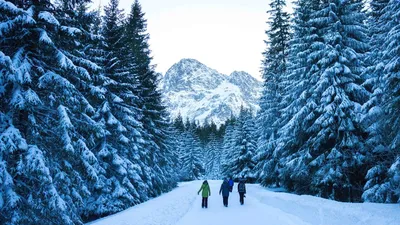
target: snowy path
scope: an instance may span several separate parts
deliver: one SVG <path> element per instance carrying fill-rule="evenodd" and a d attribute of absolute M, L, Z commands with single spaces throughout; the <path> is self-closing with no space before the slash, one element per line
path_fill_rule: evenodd
<path fill-rule="evenodd" d="M 248 193 L 245 199 L 245 205 L 240 205 L 238 195 L 235 191 L 229 196 L 229 208 L 222 207 L 222 198 L 218 193 L 221 181 L 210 181 L 211 195 L 208 209 L 201 209 L 201 197 L 196 194 L 202 181 L 194 181 L 180 184 L 176 189 L 159 197 L 111 216 L 89 223 L 91 225 L 219 225 L 223 224 L 236 225 L 250 224 L 255 225 L 396 225 L 400 224 L 400 206 L 396 204 L 362 204 L 342 203 L 310 196 L 301 196 L 290 194 L 273 192 L 257 185 L 247 185 Z"/>
<path fill-rule="evenodd" d="M 265 204 L 263 204 L 250 194 L 245 197 L 245 205 L 239 205 L 239 194 L 234 189 L 229 198 L 229 205 L 227 208 L 222 205 L 222 197 L 218 194 L 221 183 L 220 181 L 211 181 L 210 184 L 212 189 L 211 191 L 212 195 L 209 199 L 209 209 L 201 209 L 200 197 L 196 202 L 191 209 L 176 225 L 207 225 L 218 224 L 241 225 L 245 224 L 258 225 L 269 225 L 267 224 L 276 225 L 278 224 L 283 225 L 300 225 L 307 224 L 295 216 L 286 213 L 276 208 L 271 207 Z M 260 219 L 261 218 L 268 218 L 268 220 Z"/>

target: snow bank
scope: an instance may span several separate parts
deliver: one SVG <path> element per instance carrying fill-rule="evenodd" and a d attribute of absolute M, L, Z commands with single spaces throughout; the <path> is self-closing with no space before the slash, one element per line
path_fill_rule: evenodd
<path fill-rule="evenodd" d="M 188 182 L 179 184 L 179 187 L 168 193 L 164 194 L 159 197 L 138 205 L 116 214 L 89 223 L 86 225 L 173 225 L 184 216 L 193 205 L 197 197 L 197 192 L 202 182 L 198 181 Z"/>

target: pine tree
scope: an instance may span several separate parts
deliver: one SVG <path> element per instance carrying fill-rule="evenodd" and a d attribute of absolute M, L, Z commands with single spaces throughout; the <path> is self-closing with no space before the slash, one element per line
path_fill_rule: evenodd
<path fill-rule="evenodd" d="M 96 99 L 97 110 L 94 119 L 99 122 L 105 131 L 96 138 L 96 155 L 99 160 L 100 172 L 99 178 L 94 186 L 93 192 L 94 196 L 88 204 L 88 212 L 87 217 L 94 218 L 103 216 L 118 212 L 128 207 L 146 200 L 148 196 L 143 186 L 142 171 L 139 155 L 143 142 L 141 126 L 139 119 L 141 112 L 137 106 L 137 96 L 132 92 L 135 87 L 135 80 L 131 79 L 136 75 L 132 75 L 124 63 L 124 59 L 126 50 L 123 43 L 124 31 L 123 16 L 122 11 L 118 9 L 118 0 L 112 0 L 105 8 L 105 14 L 102 29 L 102 33 L 104 44 L 98 47 L 104 48 L 98 52 L 105 54 L 98 56 L 102 69 L 101 74 L 98 75 L 98 86 L 104 95 Z"/>
<path fill-rule="evenodd" d="M 80 30 L 72 26 L 67 27 L 63 20 L 58 20 L 59 16 L 50 1 L 35 1 L 31 2 L 15 1 L 16 6 L 9 2 L 0 1 L 1 12 L 7 12 L 1 16 L 1 21 L 12 22 L 1 33 L 1 48 L 6 59 L 11 59 L 12 65 L 6 60 L 8 67 L 6 72 L 3 68 L 1 74 L 8 79 L 1 79 L 4 86 L 2 93 L 2 108 L 9 118 L 9 123 L 2 137 L 10 156 L 15 153 L 20 156 L 16 158 L 9 157 L 13 162 L 6 163 L 12 168 L 16 168 L 13 176 L 16 181 L 23 181 L 16 185 L 15 193 L 19 194 L 18 208 L 24 210 L 24 214 L 16 217 L 18 210 L 12 215 L 3 216 L 12 224 L 17 223 L 31 224 L 29 223 L 64 224 L 81 223 L 79 211 L 83 203 L 82 198 L 88 195 L 87 182 L 96 180 L 96 173 L 93 165 L 96 161 L 94 156 L 84 143 L 83 130 L 73 129 L 81 124 L 93 125 L 87 114 L 95 112 L 86 98 L 80 91 L 79 84 L 91 79 L 87 70 L 63 49 L 63 42 L 60 38 L 71 30 Z M 16 147 L 5 143 L 11 138 L 16 143 L 27 143 Z M 63 182 L 71 186 L 63 188 Z M 16 207 L 13 202 L 10 207 Z"/>
<path fill-rule="evenodd" d="M 195 180 L 199 179 L 204 174 L 203 161 L 203 149 L 201 148 L 199 139 L 194 135 L 194 130 L 187 130 L 182 135 L 182 139 L 180 140 L 181 144 L 181 159 L 180 157 L 181 165 L 181 179 L 185 181 L 191 180 Z"/>
<path fill-rule="evenodd" d="M 0 220 L 6 224 L 70 224 L 79 223 L 79 221 L 73 221 L 67 210 L 67 205 L 56 189 L 50 173 L 50 169 L 46 164 L 46 160 L 42 151 L 35 145 L 28 145 L 19 130 L 12 125 L 9 117 L 0 112 L 0 121 L 2 125 L 0 129 L 0 179 L 1 183 L 0 187 L 2 203 L 1 205 L 2 211 L 0 214 Z"/>
<path fill-rule="evenodd" d="M 185 123 L 184 125 L 183 119 L 180 113 L 179 113 L 177 117 L 176 119 L 175 117 L 173 124 L 176 129 L 180 132 L 184 132 L 185 128 Z"/>
<path fill-rule="evenodd" d="M 257 147 L 257 136 L 255 123 L 255 119 L 252 115 L 251 111 L 245 111 L 244 114 L 245 117 L 244 120 L 243 128 L 244 138 L 242 142 L 242 155 L 241 161 L 238 162 L 242 164 L 243 164 L 243 169 L 241 169 L 242 173 L 238 176 L 246 177 L 249 182 L 253 182 L 255 181 L 257 177 L 255 176 L 254 169 L 255 166 L 254 157 Z"/>
<path fill-rule="evenodd" d="M 365 201 L 384 202 L 399 202 L 400 196 L 399 188 L 400 184 L 397 178 L 400 170 L 399 148 L 400 132 L 400 121 L 398 117 L 400 103 L 399 98 L 400 83 L 399 72 L 399 57 L 400 47 L 398 43 L 400 39 L 399 31 L 400 29 L 398 23 L 400 19 L 400 6 L 397 1 L 390 1 L 380 12 L 381 16 L 377 20 L 378 33 L 375 37 L 376 47 L 378 54 L 374 55 L 380 59 L 380 63 L 376 67 L 376 71 L 383 72 L 383 79 L 385 82 L 382 87 L 383 91 L 382 104 L 375 107 L 376 108 L 380 106 L 384 109 L 384 113 L 377 114 L 377 116 L 381 116 L 381 120 L 378 119 L 375 126 L 370 133 L 370 139 L 373 145 L 378 141 L 384 145 L 378 145 L 373 150 L 374 158 L 370 161 L 374 164 L 369 170 L 366 177 L 368 180 L 364 188 L 363 198 Z M 380 1 L 379 7 L 382 8 L 382 2 Z"/>
<path fill-rule="evenodd" d="M 171 149 L 167 144 L 167 133 L 170 126 L 166 109 L 162 102 L 162 96 L 158 89 L 159 75 L 154 70 L 154 66 L 151 65 L 150 51 L 148 42 L 149 36 L 147 33 L 147 22 L 142 11 L 140 3 L 136 0 L 133 4 L 131 10 L 127 23 L 126 32 L 129 37 L 125 43 L 128 47 L 130 52 L 132 52 L 132 63 L 131 72 L 137 75 L 138 86 L 136 94 L 139 98 L 138 107 L 142 111 L 143 115 L 139 120 L 143 125 L 143 138 L 145 142 L 144 148 L 147 152 L 145 161 L 152 171 L 151 173 L 145 176 L 151 178 L 148 182 L 151 182 L 151 195 L 155 196 L 165 191 L 169 190 L 176 185 L 175 179 L 175 175 L 167 171 L 173 170 L 171 160 Z"/>
<path fill-rule="evenodd" d="M 281 120 L 283 125 L 279 129 L 274 151 L 270 153 L 273 158 L 266 166 L 265 182 L 270 183 L 275 182 L 276 185 L 282 184 L 289 190 L 295 190 L 300 193 L 304 192 L 301 187 L 307 187 L 310 182 L 309 175 L 305 165 L 309 155 L 305 152 L 299 152 L 299 146 L 307 140 L 308 136 L 303 134 L 309 122 L 309 115 L 312 115 L 315 108 L 315 102 L 306 100 L 312 95 L 313 89 L 310 89 L 317 81 L 313 75 L 318 69 L 317 63 L 322 52 L 320 48 L 323 39 L 317 35 L 320 28 L 311 23 L 312 15 L 315 11 L 319 9 L 319 0 L 300 0 L 295 2 L 296 6 L 294 14 L 293 27 L 294 32 L 293 37 L 290 41 L 290 45 L 288 57 L 288 67 L 284 78 L 285 92 L 282 101 L 284 107 L 281 112 Z M 277 167 L 277 164 L 284 165 L 282 168 Z"/>
<path fill-rule="evenodd" d="M 259 171 L 266 169 L 266 165 L 272 162 L 276 162 L 272 158 L 272 152 L 275 147 L 275 144 L 277 131 L 280 125 L 280 111 L 282 107 L 281 103 L 283 92 L 283 77 L 287 69 L 288 43 L 290 38 L 289 25 L 289 13 L 282 11 L 286 4 L 284 0 L 275 0 L 270 3 L 271 8 L 268 12 L 270 15 L 268 23 L 270 27 L 266 32 L 267 36 L 267 41 L 264 42 L 267 44 L 267 50 L 263 53 L 264 59 L 262 63 L 262 71 L 264 82 L 264 86 L 262 96 L 260 100 L 260 110 L 257 124 L 259 124 L 258 132 L 260 137 L 258 145 L 257 156 L 258 163 L 257 167 Z M 265 182 L 266 177 L 260 177 L 261 182 L 265 184 L 270 182 Z M 269 170 L 267 174 L 271 174 Z"/>
<path fill-rule="evenodd" d="M 235 120 L 236 119 L 232 118 L 231 119 L 227 121 L 227 124 L 224 136 L 223 137 L 222 149 L 221 158 L 221 174 L 225 177 L 231 177 L 230 173 L 229 175 L 230 169 L 230 163 L 232 160 L 231 155 L 234 148 L 234 136 Z"/>
<path fill-rule="evenodd" d="M 391 0 L 388 6 L 388 10 L 385 16 L 394 15 L 395 25 L 388 34 L 390 38 L 386 40 L 385 47 L 386 45 L 386 51 L 384 57 L 389 59 L 384 71 L 386 75 L 384 79 L 388 81 L 385 86 L 386 93 L 388 94 L 387 104 L 385 107 L 388 112 L 388 119 L 385 127 L 389 127 L 389 146 L 392 152 L 395 157 L 394 161 L 389 170 L 389 177 L 391 184 L 391 194 L 388 195 L 392 202 L 400 202 L 400 190 L 399 192 L 400 183 L 397 178 L 400 173 L 400 154 L 399 150 L 400 144 L 399 142 L 400 138 L 400 120 L 398 116 L 400 107 L 400 71 L 399 67 L 400 63 L 399 58 L 400 60 L 400 28 L 399 24 L 400 18 L 400 6 L 397 1 Z"/>
<path fill-rule="evenodd" d="M 306 102 L 314 102 L 316 106 L 313 114 L 309 116 L 310 125 L 305 130 L 309 138 L 300 148 L 301 153 L 310 159 L 305 159 L 312 178 L 312 191 L 323 197 L 350 201 L 359 200 L 361 187 L 364 183 L 363 175 L 366 169 L 362 167 L 365 158 L 364 137 L 358 118 L 361 113 L 361 106 L 368 98 L 370 94 L 360 85 L 364 82 L 360 75 L 363 71 L 363 56 L 368 50 L 366 31 L 363 23 L 365 16 L 361 11 L 363 4 L 359 1 L 345 1 L 333 0 L 323 4 L 320 10 L 314 13 L 311 23 L 320 28 L 320 34 L 323 39 L 323 45 L 317 47 L 316 52 L 321 52 L 320 47 L 324 51 L 318 62 L 320 66 L 315 75 L 319 74 L 316 83 L 312 88 L 313 92 Z"/>
<path fill-rule="evenodd" d="M 59 0 L 55 6 L 55 17 L 62 24 L 59 35 L 56 40 L 60 47 L 60 51 L 70 59 L 73 64 L 81 67 L 74 73 L 68 73 L 68 80 L 76 87 L 76 91 L 81 95 L 80 100 L 87 105 L 80 106 L 76 105 L 76 101 L 67 101 L 62 103 L 57 107 L 58 119 L 57 129 L 62 137 L 62 143 L 65 151 L 61 153 L 58 151 L 51 155 L 51 167 L 55 176 L 54 180 L 59 190 L 69 203 L 70 209 L 78 215 L 83 215 L 88 213 L 86 206 L 86 201 L 91 195 L 92 188 L 98 180 L 98 173 L 103 169 L 99 166 L 97 157 L 91 150 L 97 145 L 96 136 L 101 135 L 105 132 L 99 123 L 92 119 L 95 113 L 97 105 L 93 100 L 99 93 L 94 90 L 94 80 L 101 70 L 100 66 L 90 60 L 90 56 L 85 54 L 85 48 L 90 44 L 92 36 L 90 28 L 94 22 L 94 15 L 88 12 L 87 1 L 69 1 Z M 65 95 L 62 88 L 57 87 L 51 91 L 59 96 Z M 58 105 L 57 99 L 63 99 L 56 97 L 51 104 Z"/>
<path fill-rule="evenodd" d="M 209 137 L 209 143 L 206 145 L 205 150 L 205 164 L 206 176 L 210 179 L 220 179 L 221 177 L 220 164 L 221 166 L 221 156 L 222 150 L 220 141 L 213 132 Z"/>
<path fill-rule="evenodd" d="M 255 165 L 253 160 L 256 148 L 256 140 L 254 136 L 255 131 L 255 127 L 253 119 L 250 112 L 245 110 L 242 107 L 240 114 L 236 123 L 234 134 L 234 145 L 232 150 L 233 152 L 230 164 L 229 165 L 230 169 L 230 173 L 232 177 L 238 179 L 244 176 L 250 181 L 254 181 L 255 177 L 253 173 L 253 169 Z"/>
<path fill-rule="evenodd" d="M 365 15 L 361 12 L 362 6 L 361 1 L 338 1 L 332 0 L 320 4 L 316 1 L 299 1 L 295 14 L 294 38 L 289 57 L 288 76 L 287 97 L 283 101 L 285 105 L 280 120 L 287 123 L 280 128 L 272 151 L 261 152 L 264 159 L 268 157 L 273 159 L 264 160 L 264 167 L 257 165 L 258 169 L 263 168 L 267 171 L 264 180 L 264 184 L 275 182 L 283 184 L 287 189 L 302 193 L 312 193 L 325 197 L 350 201 L 359 200 L 361 187 L 364 183 L 366 149 L 363 144 L 365 135 L 359 120 L 362 110 L 361 106 L 369 99 L 369 92 L 361 86 L 364 82 L 362 75 L 364 68 L 364 56 L 368 49 L 366 30 L 364 25 Z"/>
<path fill-rule="evenodd" d="M 370 99 L 363 105 L 364 115 L 361 120 L 363 127 L 368 134 L 366 142 L 366 147 L 368 151 L 366 166 L 369 170 L 366 177 L 367 182 L 364 188 L 365 190 L 363 196 L 364 200 L 371 201 L 382 201 L 379 195 L 375 200 L 370 194 L 377 183 L 381 182 L 385 176 L 386 170 L 392 161 L 393 157 L 390 153 L 385 136 L 387 137 L 386 130 L 383 126 L 384 122 L 385 114 L 383 106 L 384 94 L 385 96 L 384 87 L 385 83 L 383 77 L 384 71 L 384 67 L 387 61 L 383 56 L 385 39 L 388 32 L 388 27 L 383 25 L 388 21 L 383 20 L 384 9 L 390 0 L 375 0 L 370 3 L 371 9 L 368 20 L 371 51 L 367 54 L 366 58 L 367 68 L 363 75 L 365 80 L 363 86 L 372 93 Z"/>

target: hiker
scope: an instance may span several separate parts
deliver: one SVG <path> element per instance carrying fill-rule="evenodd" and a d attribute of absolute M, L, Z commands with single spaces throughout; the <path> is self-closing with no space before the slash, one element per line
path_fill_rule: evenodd
<path fill-rule="evenodd" d="M 221 185 L 221 187 L 219 192 L 220 196 L 222 192 L 223 201 L 223 205 L 226 207 L 228 207 L 228 203 L 229 191 L 229 186 L 228 181 L 226 178 Z"/>
<path fill-rule="evenodd" d="M 228 184 L 229 182 L 229 191 L 232 192 L 234 184 L 234 180 L 233 182 L 232 178 L 230 178 Z"/>
<path fill-rule="evenodd" d="M 244 203 L 244 198 L 246 193 L 245 180 L 246 179 L 240 179 L 238 185 L 238 191 L 240 198 L 240 204 L 243 205 Z"/>
<path fill-rule="evenodd" d="M 211 193 L 209 185 L 207 181 L 208 180 L 205 180 L 202 185 L 199 191 L 198 192 L 199 195 L 200 191 L 202 191 L 202 208 L 208 208 L 208 197 L 211 196 Z"/>

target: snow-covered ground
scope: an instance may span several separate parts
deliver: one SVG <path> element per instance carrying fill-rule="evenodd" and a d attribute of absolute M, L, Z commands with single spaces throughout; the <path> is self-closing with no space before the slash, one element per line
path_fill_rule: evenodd
<path fill-rule="evenodd" d="M 247 184 L 247 193 L 244 205 L 240 205 L 238 193 L 234 191 L 229 198 L 229 207 L 225 208 L 222 204 L 222 198 L 218 193 L 221 181 L 209 181 L 211 188 L 211 194 L 208 209 L 201 208 L 201 196 L 196 195 L 202 181 L 194 181 L 180 184 L 176 189 L 159 197 L 111 216 L 89 223 L 91 225 L 219 225 L 223 224 L 236 225 L 248 224 L 253 225 L 396 225 L 400 224 L 400 205 L 396 204 L 348 203 L 342 203 L 311 196 L 302 196 L 271 191 L 258 185 Z"/>

